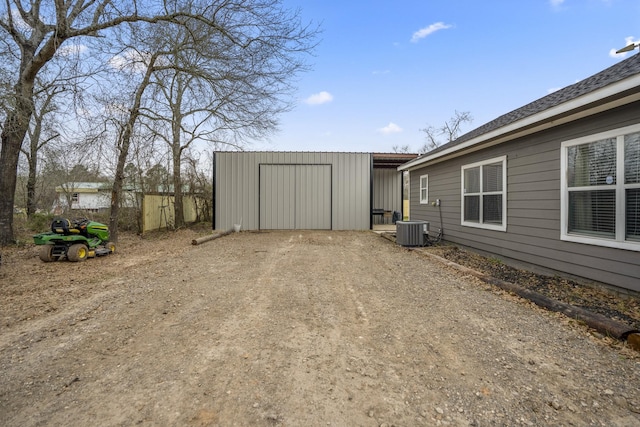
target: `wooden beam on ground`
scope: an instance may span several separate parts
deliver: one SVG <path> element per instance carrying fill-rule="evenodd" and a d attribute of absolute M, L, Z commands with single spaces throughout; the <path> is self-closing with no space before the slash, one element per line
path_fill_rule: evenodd
<path fill-rule="evenodd" d="M 222 237 L 232 233 L 234 231 L 230 229 L 230 230 L 225 231 L 220 233 L 214 234 L 207 236 L 205 236 L 198 238 L 192 240 L 192 245 L 196 245 Z"/>

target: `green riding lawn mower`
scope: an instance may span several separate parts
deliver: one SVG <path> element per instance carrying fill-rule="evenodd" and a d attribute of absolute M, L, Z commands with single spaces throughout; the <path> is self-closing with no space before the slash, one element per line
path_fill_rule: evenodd
<path fill-rule="evenodd" d="M 73 262 L 83 261 L 88 258 L 112 254 L 115 250 L 115 244 L 109 241 L 109 230 L 106 225 L 83 218 L 74 220 L 69 220 L 65 218 L 55 218 L 52 223 L 50 232 L 41 233 L 33 236 L 35 244 L 42 246 L 39 251 L 39 258 L 45 262 L 51 262 L 64 258 Z"/>

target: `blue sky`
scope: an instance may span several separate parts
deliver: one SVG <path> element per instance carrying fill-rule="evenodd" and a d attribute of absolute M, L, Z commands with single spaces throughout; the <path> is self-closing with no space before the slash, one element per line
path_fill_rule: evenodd
<path fill-rule="evenodd" d="M 611 54 L 631 41 L 640 40 L 640 0 L 341 0 L 283 0 L 286 6 L 300 9 L 304 20 L 320 23 L 323 31 L 320 43 L 312 60 L 313 70 L 300 76 L 295 109 L 281 116 L 281 130 L 267 141 L 256 141 L 246 148 L 252 150 L 388 152 L 395 146 L 409 145 L 415 152 L 425 141 L 425 134 L 419 130 L 429 126 L 441 126 L 458 111 L 469 111 L 474 120 L 463 128 L 463 133 L 558 89 L 569 85 L 609 67 L 626 56 Z"/>

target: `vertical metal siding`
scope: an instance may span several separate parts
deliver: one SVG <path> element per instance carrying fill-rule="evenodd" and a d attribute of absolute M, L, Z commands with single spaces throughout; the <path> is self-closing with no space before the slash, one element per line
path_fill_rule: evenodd
<path fill-rule="evenodd" d="M 296 212 L 295 228 L 300 229 L 331 229 L 331 165 L 296 165 L 296 198 L 295 202 Z"/>
<path fill-rule="evenodd" d="M 294 203 L 296 194 L 296 189 L 295 166 L 291 165 L 264 165 L 259 166 L 260 172 L 260 229 L 295 229 L 295 207 Z"/>
<path fill-rule="evenodd" d="M 402 174 L 395 169 L 374 169 L 374 208 L 387 210 L 388 211 L 402 211 Z"/>
<path fill-rule="evenodd" d="M 242 227 L 246 230 L 260 229 L 260 165 L 272 164 L 289 165 L 331 165 L 330 199 L 331 211 L 331 228 L 335 230 L 357 230 L 369 229 L 370 213 L 370 171 L 371 153 L 319 153 L 297 152 L 217 152 L 215 172 L 216 212 L 216 229 L 229 229 L 242 218 Z M 317 170 L 318 174 L 326 174 Z"/>
<path fill-rule="evenodd" d="M 370 154 L 335 153 L 334 166 L 334 188 L 333 192 L 334 208 L 334 229 L 338 230 L 361 229 L 369 229 L 370 217 Z"/>
<path fill-rule="evenodd" d="M 259 166 L 260 170 L 260 229 L 331 229 L 331 165 L 300 165 L 264 164 Z"/>

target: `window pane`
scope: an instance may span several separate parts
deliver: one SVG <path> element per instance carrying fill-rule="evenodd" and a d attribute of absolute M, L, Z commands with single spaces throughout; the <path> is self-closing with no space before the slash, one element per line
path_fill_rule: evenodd
<path fill-rule="evenodd" d="M 422 201 L 426 201 L 427 199 L 427 192 L 426 188 L 422 188 L 421 191 L 420 196 L 420 200 Z"/>
<path fill-rule="evenodd" d="M 616 183 L 616 137 L 590 143 L 574 146 L 568 148 L 568 183 L 569 187 L 577 187 L 603 185 L 610 185 Z"/>
<path fill-rule="evenodd" d="M 483 198 L 483 223 L 502 224 L 502 195 L 484 195 Z"/>
<path fill-rule="evenodd" d="M 626 192 L 626 240 L 640 241 L 640 189 L 628 189 Z"/>
<path fill-rule="evenodd" d="M 603 190 L 599 191 L 577 191 L 569 192 L 569 220 L 568 229 L 569 233 L 581 234 L 600 237 L 615 238 L 615 190 Z"/>
<path fill-rule="evenodd" d="M 499 163 L 484 165 L 483 168 L 483 192 L 491 192 L 502 191 L 502 185 L 503 181 L 502 176 L 503 169 L 502 166 L 502 162 L 497 162 Z"/>
<path fill-rule="evenodd" d="M 480 211 L 479 207 L 480 201 L 480 196 L 464 196 L 464 221 L 473 222 L 479 222 L 479 215 Z"/>
<path fill-rule="evenodd" d="M 476 193 L 480 192 L 480 167 L 465 169 L 464 172 L 464 193 Z"/>
<path fill-rule="evenodd" d="M 640 183 L 640 133 L 635 133 L 633 134 L 625 135 L 625 149 L 624 147 L 625 155 L 625 184 Z"/>

